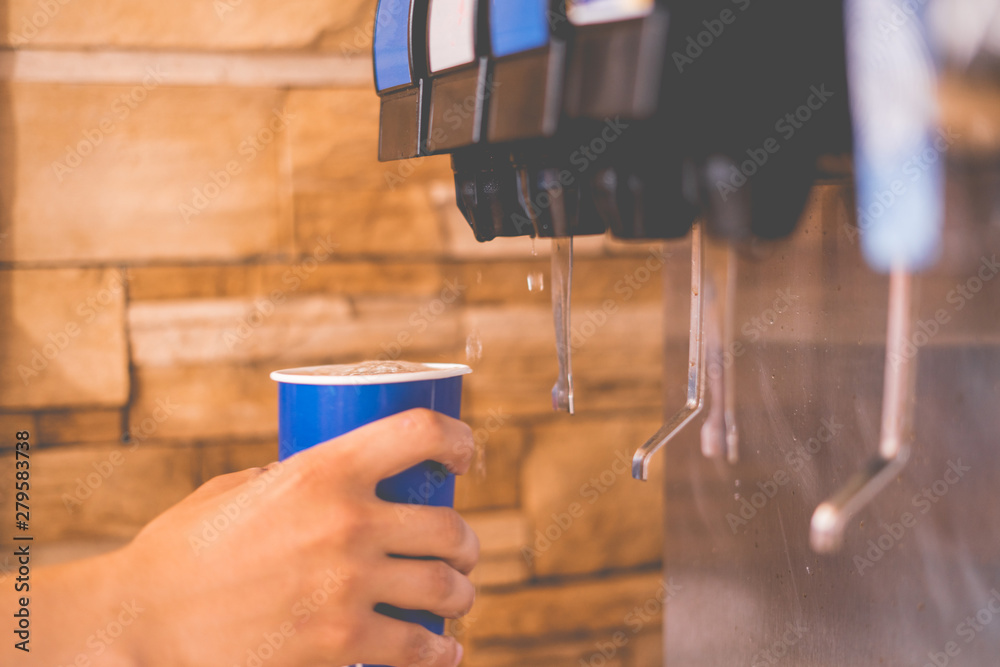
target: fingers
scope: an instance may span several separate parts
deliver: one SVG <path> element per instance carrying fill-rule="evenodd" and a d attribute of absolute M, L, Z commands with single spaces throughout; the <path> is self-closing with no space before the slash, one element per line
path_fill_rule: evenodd
<path fill-rule="evenodd" d="M 451 508 L 410 505 L 396 505 L 384 503 L 385 516 L 379 524 L 383 529 L 383 546 L 388 554 L 412 557 L 432 557 L 440 559 L 462 574 L 469 574 L 478 562 L 480 547 L 478 538 L 471 528 L 457 512 Z"/>
<path fill-rule="evenodd" d="M 427 409 L 415 409 L 385 418 L 362 427 L 330 442 L 313 448 L 302 454 L 304 465 L 334 466 L 351 478 L 372 486 L 379 481 L 390 477 L 427 460 L 438 461 L 454 473 L 461 474 L 467 471 L 474 453 L 474 444 L 471 429 L 462 422 Z"/>
<path fill-rule="evenodd" d="M 389 618 L 372 611 L 373 618 L 367 619 L 364 625 L 366 631 L 361 641 L 359 654 L 366 664 L 393 665 L 397 667 L 457 667 L 462 657 L 462 649 L 455 639 L 434 634 L 419 625 Z"/>
<path fill-rule="evenodd" d="M 401 609 L 425 610 L 445 618 L 455 619 L 466 615 L 471 608 L 475 598 L 475 588 L 468 578 L 444 562 L 437 560 L 417 560 L 386 557 L 377 567 L 378 574 L 373 577 L 375 602 L 388 604 Z"/>

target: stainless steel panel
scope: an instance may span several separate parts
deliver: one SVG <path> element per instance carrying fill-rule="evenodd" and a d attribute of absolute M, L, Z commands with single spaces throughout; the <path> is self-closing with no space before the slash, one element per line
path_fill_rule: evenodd
<path fill-rule="evenodd" d="M 877 447 L 881 414 L 888 278 L 870 272 L 860 257 L 853 228 L 847 225 L 848 189 L 828 185 L 815 191 L 817 214 L 789 241 L 741 255 L 738 268 L 737 343 L 726 358 L 737 386 L 737 418 L 741 431 L 740 461 L 735 465 L 702 457 L 695 424 L 666 449 L 666 577 L 680 590 L 666 607 L 665 659 L 668 666 L 792 665 L 799 667 L 1000 665 L 1000 281 L 998 224 L 953 223 L 941 268 L 918 279 L 913 343 L 918 355 L 912 456 L 900 475 L 849 524 L 843 550 L 834 556 L 818 556 L 808 545 L 811 512 L 865 464 Z M 669 405 L 682 403 L 685 359 L 681 340 L 669 345 L 673 390 Z M 668 317 L 685 317 L 685 290 L 674 284 Z"/>

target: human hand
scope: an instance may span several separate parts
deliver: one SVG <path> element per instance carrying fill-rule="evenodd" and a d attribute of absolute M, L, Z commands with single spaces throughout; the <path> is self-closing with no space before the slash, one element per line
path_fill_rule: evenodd
<path fill-rule="evenodd" d="M 474 588 L 467 576 L 478 560 L 478 539 L 461 517 L 451 508 L 408 506 L 407 513 L 375 496 L 376 483 L 423 461 L 434 459 L 459 475 L 468 470 L 474 449 L 471 431 L 465 424 L 429 410 L 413 410 L 376 422 L 294 456 L 283 463 L 215 478 L 151 523 L 115 557 L 123 599 L 134 599 L 142 611 L 115 650 L 144 665 L 254 665 L 255 658 L 272 666 L 372 664 L 437 667 L 453 667 L 461 660 L 461 648 L 454 639 L 437 636 L 417 625 L 394 620 L 373 611 L 378 602 L 406 609 L 425 609 L 448 619 L 466 615 L 474 600 Z M 400 559 L 395 555 L 435 560 Z"/>

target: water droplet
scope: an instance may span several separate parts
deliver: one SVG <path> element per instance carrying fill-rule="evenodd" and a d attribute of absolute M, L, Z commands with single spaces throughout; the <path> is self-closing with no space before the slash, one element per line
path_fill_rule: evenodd
<path fill-rule="evenodd" d="M 735 479 L 735 486 L 738 487 L 741 485 L 741 480 L 737 479 L 736 481 Z"/>
<path fill-rule="evenodd" d="M 481 479 L 486 477 L 486 463 L 487 454 L 485 442 L 476 444 L 476 458 L 474 468 L 475 475 Z"/>
<path fill-rule="evenodd" d="M 540 272 L 532 273 L 527 276 L 527 280 L 529 292 L 534 292 L 536 291 L 541 292 L 545 290 L 545 286 L 544 273 Z"/>
<path fill-rule="evenodd" d="M 806 570 L 807 574 L 811 575 L 812 573 L 811 569 L 808 565 L 806 568 Z"/>
<path fill-rule="evenodd" d="M 477 330 L 473 330 L 467 338 L 466 347 L 466 357 L 468 361 L 479 361 L 482 357 L 483 347 L 480 332 Z"/>
<path fill-rule="evenodd" d="M 739 501 L 741 497 L 742 496 L 738 493 L 734 493 L 734 500 Z"/>

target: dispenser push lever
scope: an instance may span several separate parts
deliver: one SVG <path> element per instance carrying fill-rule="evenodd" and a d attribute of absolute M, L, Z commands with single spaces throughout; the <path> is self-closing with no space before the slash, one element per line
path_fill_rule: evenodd
<path fill-rule="evenodd" d="M 708 278 L 705 288 L 705 328 L 708 387 L 711 397 L 709 413 L 701 431 L 702 453 L 709 458 L 725 458 L 734 465 L 739 460 L 738 447 L 739 436 L 735 416 L 736 394 L 732 359 L 728 356 L 734 348 L 735 334 L 735 301 L 737 266 L 735 249 L 731 243 L 713 242 L 709 239 L 706 243 L 706 271 Z"/>
<path fill-rule="evenodd" d="M 647 481 L 650 462 L 653 456 L 672 439 L 700 413 L 704 405 L 705 373 L 705 343 L 703 333 L 703 264 L 704 254 L 701 223 L 693 227 L 692 238 L 692 267 L 688 378 L 687 399 L 684 407 L 666 422 L 657 433 L 638 449 L 634 455 L 632 465 L 632 475 L 636 480 Z"/>
<path fill-rule="evenodd" d="M 814 550 L 821 553 L 834 552 L 841 547 L 847 522 L 893 480 L 905 465 L 910 453 L 910 433 L 912 412 L 913 384 L 915 376 L 915 355 L 907 353 L 906 347 L 911 335 L 912 276 L 908 271 L 897 269 L 890 274 L 889 313 L 884 381 L 884 394 L 879 453 L 839 491 L 816 508 L 811 521 L 811 544 Z"/>

